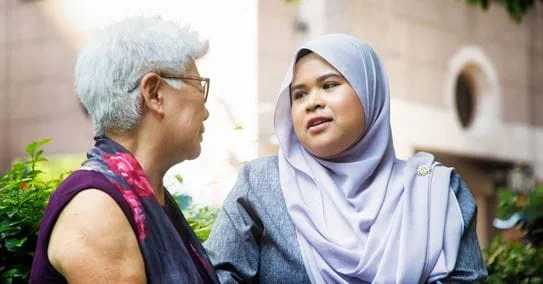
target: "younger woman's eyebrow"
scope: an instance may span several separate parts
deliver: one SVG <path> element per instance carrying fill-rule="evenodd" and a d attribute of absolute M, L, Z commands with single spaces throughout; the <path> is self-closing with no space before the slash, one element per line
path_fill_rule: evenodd
<path fill-rule="evenodd" d="M 327 79 L 332 77 L 336 77 L 341 79 L 344 78 L 340 75 L 336 73 L 328 73 L 320 76 L 316 79 L 319 83 Z M 291 92 L 297 89 L 302 89 L 306 86 L 303 83 L 301 84 L 292 85 L 290 89 Z"/>

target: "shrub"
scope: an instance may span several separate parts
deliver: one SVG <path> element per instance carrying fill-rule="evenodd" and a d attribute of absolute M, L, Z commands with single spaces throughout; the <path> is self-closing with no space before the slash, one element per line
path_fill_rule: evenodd
<path fill-rule="evenodd" d="M 530 244 L 521 244 L 506 240 L 500 237 L 495 237 L 485 254 L 485 260 L 489 275 L 486 281 L 488 283 L 543 283 L 543 248 L 539 247 L 535 247 Z"/>
<path fill-rule="evenodd" d="M 34 254 L 39 226 L 49 199 L 52 193 L 56 189 L 67 173 L 52 178 L 49 170 L 47 175 L 41 170 L 55 168 L 55 166 L 43 164 L 48 160 L 43 155 L 42 145 L 50 142 L 50 138 L 41 141 L 33 142 L 25 148 L 29 156 L 26 160 L 15 161 L 10 170 L 3 174 L 0 180 L 0 283 L 25 283 L 28 279 Z M 201 241 L 207 239 L 216 217 L 217 209 L 205 206 L 193 206 L 191 197 L 177 194 L 175 197 L 186 216 L 189 224 Z M 79 164 L 80 156 L 70 160 L 71 164 Z"/>
<path fill-rule="evenodd" d="M 213 225 L 217 217 L 218 209 L 213 207 L 205 206 L 199 206 L 192 204 L 192 198 L 187 195 L 178 193 L 173 195 L 184 214 L 190 226 L 197 236 L 202 243 L 208 238 L 211 231 Z"/>
<path fill-rule="evenodd" d="M 523 236 L 522 243 L 512 241 L 499 236 L 493 239 L 490 246 L 485 252 L 485 263 L 487 267 L 489 275 L 486 283 L 543 283 L 543 248 L 541 245 L 543 214 L 542 206 L 543 202 L 543 185 L 535 188 L 527 194 L 521 194 L 506 188 L 502 188 L 498 193 L 498 199 L 497 218 L 506 219 L 510 217 L 514 214 L 521 214 L 520 224 L 515 228 L 522 230 Z"/>
<path fill-rule="evenodd" d="M 57 187 L 63 177 L 61 176 L 55 179 L 47 180 L 42 179 L 38 164 L 47 160 L 43 157 L 43 150 L 38 148 L 50 141 L 48 139 L 31 143 L 26 148 L 29 159 L 15 162 L 10 169 L 0 178 L 0 283 L 13 283 L 24 282 L 28 278 L 33 258 L 40 222 L 52 191 Z"/>

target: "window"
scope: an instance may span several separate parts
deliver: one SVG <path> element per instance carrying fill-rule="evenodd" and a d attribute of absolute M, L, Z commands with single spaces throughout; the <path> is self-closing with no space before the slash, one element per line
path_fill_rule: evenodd
<path fill-rule="evenodd" d="M 461 124 L 464 128 L 468 128 L 473 121 L 476 103 L 475 87 L 472 79 L 467 72 L 463 72 L 456 78 L 455 97 L 457 114 L 458 114 Z"/>

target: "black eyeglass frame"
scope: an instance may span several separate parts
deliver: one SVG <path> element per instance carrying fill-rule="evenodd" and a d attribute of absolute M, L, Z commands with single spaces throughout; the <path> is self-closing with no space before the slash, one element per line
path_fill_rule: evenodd
<path fill-rule="evenodd" d="M 202 85 L 201 88 L 198 88 L 200 92 L 204 95 L 204 102 L 207 102 L 208 94 L 209 94 L 210 82 L 210 78 L 202 77 L 194 75 L 174 75 L 158 73 L 154 73 L 156 74 L 160 77 L 164 79 L 169 79 L 190 80 L 194 80 L 206 83 Z M 128 91 L 130 93 L 137 89 L 141 83 L 141 79 L 140 79 L 135 86 Z"/>

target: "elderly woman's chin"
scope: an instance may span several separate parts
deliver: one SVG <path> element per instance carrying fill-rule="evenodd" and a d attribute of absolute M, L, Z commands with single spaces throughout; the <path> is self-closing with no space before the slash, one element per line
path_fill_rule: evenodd
<path fill-rule="evenodd" d="M 188 160 L 193 160 L 199 157 L 201 153 L 201 144 L 199 143 L 198 143 L 196 148 L 195 146 L 194 152 L 193 150 L 187 159 Z"/>
<path fill-rule="evenodd" d="M 202 136 L 200 135 L 199 137 L 195 139 L 192 144 L 188 147 L 182 147 L 185 148 L 181 151 L 184 153 L 181 153 L 182 157 L 181 156 L 177 162 L 177 163 L 181 162 L 185 160 L 193 160 L 199 157 L 201 153 L 201 148 Z"/>

